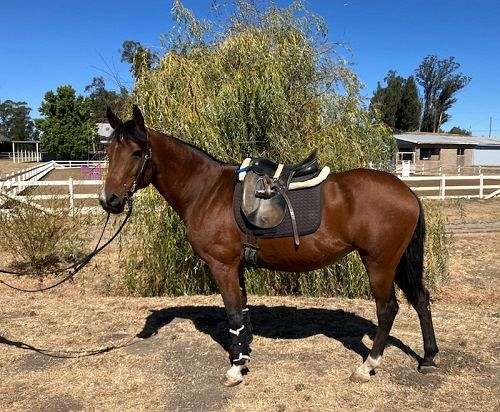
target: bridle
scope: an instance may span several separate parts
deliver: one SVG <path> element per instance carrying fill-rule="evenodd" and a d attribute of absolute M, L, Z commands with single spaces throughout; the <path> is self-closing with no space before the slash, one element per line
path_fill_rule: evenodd
<path fill-rule="evenodd" d="M 141 166 L 138 171 L 131 186 L 126 195 L 125 200 L 132 199 L 133 194 L 137 191 L 138 181 L 139 183 L 142 179 L 148 163 L 151 159 L 152 155 L 151 147 L 148 134 L 146 133 L 147 147 L 143 156 Z"/>
<path fill-rule="evenodd" d="M 14 290 L 31 293 L 45 291 L 54 288 L 71 279 L 89 263 L 93 257 L 99 253 L 115 239 L 122 230 L 132 214 L 133 204 L 133 196 L 137 189 L 139 182 L 143 179 L 146 167 L 152 157 L 152 151 L 148 135 L 146 130 L 147 149 L 144 152 L 141 165 L 137 173 L 134 178 L 133 182 L 125 197 L 125 201 L 128 208 L 126 216 L 116 231 L 106 242 L 100 245 L 110 218 L 110 212 L 107 212 L 106 220 L 97 243 L 92 252 L 77 262 L 67 267 L 53 271 L 39 272 L 35 275 L 58 274 L 68 271 L 70 272 L 60 280 L 48 286 L 36 289 L 29 289 L 21 288 L 6 282 L 0 279 L 0 283 Z M 7 270 L 0 268 L 0 273 L 20 276 L 33 274 Z"/>

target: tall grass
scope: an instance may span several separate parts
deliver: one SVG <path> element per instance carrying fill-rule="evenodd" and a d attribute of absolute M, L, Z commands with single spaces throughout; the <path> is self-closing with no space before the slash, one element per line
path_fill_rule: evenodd
<path fill-rule="evenodd" d="M 388 164 L 392 158 L 396 144 L 390 132 L 374 113 L 365 110 L 360 93 L 361 84 L 347 62 L 340 57 L 341 49 L 326 42 L 326 27 L 323 20 L 306 9 L 301 1 L 293 1 L 289 7 L 279 7 L 272 2 L 259 2 L 260 8 L 251 0 L 224 2 L 213 20 L 200 21 L 179 1 L 174 1 L 173 15 L 177 22 L 177 32 L 165 37 L 165 50 L 156 67 L 150 67 L 150 59 L 143 54 L 136 56 L 134 67 L 136 72 L 135 99 L 144 110 L 149 125 L 197 145 L 224 161 L 238 163 L 245 157 L 266 156 L 286 162 L 297 161 L 314 148 L 318 149 L 320 160 L 334 171 L 345 170 L 365 165 L 369 162 Z M 133 241 L 128 243 L 125 282 L 131 293 L 143 295 L 209 293 L 216 290 L 206 266 L 195 257 L 186 239 L 183 226 L 178 217 L 152 189 L 140 196 L 129 230 L 134 233 Z M 313 273 L 285 274 L 261 270 L 248 270 L 246 276 L 249 292 L 259 294 L 301 294 L 315 296 L 368 296 L 369 288 L 362 264 L 356 255 L 351 254 L 335 265 Z M 433 247 L 443 246 L 438 242 L 432 242 Z M 439 251 L 433 249 L 434 256 L 439 257 Z"/>

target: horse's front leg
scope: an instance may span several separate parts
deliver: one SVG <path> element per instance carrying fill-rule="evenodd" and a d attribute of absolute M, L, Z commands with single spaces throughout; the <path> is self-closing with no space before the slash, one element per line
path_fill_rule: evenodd
<path fill-rule="evenodd" d="M 235 386 L 243 381 L 242 371 L 245 367 L 245 365 L 250 359 L 250 352 L 251 332 L 249 324 L 246 320 L 247 313 L 243 314 L 243 309 L 247 310 L 244 306 L 246 302 L 243 302 L 242 294 L 240 288 L 240 276 L 242 269 L 239 262 L 233 266 L 223 264 L 219 262 L 208 263 L 215 280 L 221 292 L 225 307 L 229 325 L 229 332 L 231 340 L 231 344 L 229 350 L 229 354 L 231 366 L 226 375 L 225 386 Z"/>

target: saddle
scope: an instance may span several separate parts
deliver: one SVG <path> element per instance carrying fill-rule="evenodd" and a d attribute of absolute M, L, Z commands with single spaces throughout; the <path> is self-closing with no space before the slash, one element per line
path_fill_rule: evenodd
<path fill-rule="evenodd" d="M 294 165 L 287 165 L 279 164 L 271 160 L 262 158 L 254 159 L 246 159 L 238 170 L 239 180 L 243 180 L 241 210 L 247 222 L 255 228 L 262 229 L 270 229 L 279 226 L 283 221 L 288 211 L 291 221 L 295 246 L 299 246 L 300 242 L 295 212 L 288 194 L 289 190 L 311 187 L 319 184 L 329 173 L 329 168 L 325 167 L 320 171 L 316 151 L 314 151 L 301 162 Z"/>

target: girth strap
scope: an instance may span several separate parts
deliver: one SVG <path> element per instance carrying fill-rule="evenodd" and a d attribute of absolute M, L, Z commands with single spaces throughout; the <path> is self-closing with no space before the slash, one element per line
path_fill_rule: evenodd
<path fill-rule="evenodd" d="M 290 200 L 287 194 L 285 189 L 282 187 L 278 187 L 277 189 L 278 191 L 283 197 L 287 205 L 289 212 L 291 220 L 295 246 L 298 247 L 300 243 L 300 241 L 294 210 Z"/>

